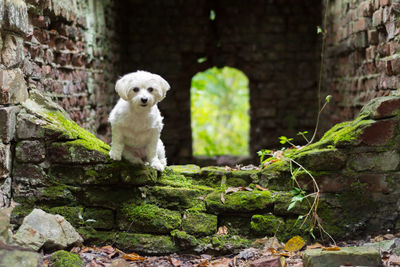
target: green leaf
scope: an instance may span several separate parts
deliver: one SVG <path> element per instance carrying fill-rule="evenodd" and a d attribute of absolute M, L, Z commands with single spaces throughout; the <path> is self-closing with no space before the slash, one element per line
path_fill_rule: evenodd
<path fill-rule="evenodd" d="M 319 26 L 317 26 L 317 34 L 322 34 L 323 32 L 322 28 Z"/>
<path fill-rule="evenodd" d="M 296 202 L 291 202 L 288 207 L 287 210 L 289 211 L 290 210 L 295 206 Z"/>
<path fill-rule="evenodd" d="M 197 63 L 201 64 L 202 63 L 206 62 L 207 61 L 207 57 L 202 57 L 197 59 Z"/>
<path fill-rule="evenodd" d="M 211 21 L 214 21 L 216 17 L 216 14 L 214 10 L 210 10 L 210 14 L 209 17 Z"/>
<path fill-rule="evenodd" d="M 331 94 L 330 96 L 329 94 L 328 96 L 326 96 L 325 100 L 328 104 L 332 98 Z"/>

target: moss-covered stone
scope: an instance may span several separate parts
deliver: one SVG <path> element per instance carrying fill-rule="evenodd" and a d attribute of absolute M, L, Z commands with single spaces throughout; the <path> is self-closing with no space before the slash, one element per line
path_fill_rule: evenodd
<path fill-rule="evenodd" d="M 345 165 L 347 158 L 346 154 L 339 150 L 334 148 L 325 148 L 321 149 L 317 149 L 301 151 L 301 150 L 297 152 L 294 158 L 296 161 L 298 158 L 298 161 L 303 167 L 309 171 L 337 171 L 345 167 Z"/>
<path fill-rule="evenodd" d="M 34 207 L 32 203 L 23 203 L 19 205 L 18 205 L 11 211 L 10 218 L 10 222 L 13 224 L 21 225 L 24 217 L 25 217 L 32 212 L 31 211 L 35 208 Z"/>
<path fill-rule="evenodd" d="M 198 176 L 199 178 L 198 183 L 213 187 L 219 187 L 222 185 L 226 185 L 226 182 L 227 178 L 231 176 L 231 172 L 226 170 L 222 167 L 203 167 L 205 168 L 201 168 L 200 174 Z"/>
<path fill-rule="evenodd" d="M 63 250 L 61 250 L 54 252 L 50 257 L 49 262 L 49 266 L 52 267 L 84 267 L 85 265 L 82 259 L 77 254 L 68 252 Z"/>
<path fill-rule="evenodd" d="M 237 214 L 233 215 L 223 215 L 219 217 L 219 221 L 218 222 L 220 226 L 226 226 L 228 230 L 228 234 L 232 235 L 247 236 L 251 235 L 251 227 L 250 223 L 251 219 L 251 215 L 243 216 L 243 214 Z"/>
<path fill-rule="evenodd" d="M 304 219 L 300 219 L 290 218 L 285 220 L 285 228 L 281 230 L 278 231 L 277 236 L 278 240 L 282 242 L 286 242 L 287 241 L 291 238 L 298 235 L 302 237 L 303 239 L 308 240 L 310 239 L 310 233 L 312 230 L 314 235 L 318 231 L 316 227 L 314 231 L 310 222 L 310 218 L 308 218 L 304 223 Z"/>
<path fill-rule="evenodd" d="M 182 230 L 186 232 L 195 236 L 205 236 L 214 234 L 217 230 L 217 216 L 209 214 L 204 213 L 190 212 L 185 212 L 183 216 L 182 225 Z"/>
<path fill-rule="evenodd" d="M 83 214 L 83 218 L 85 223 L 85 225 L 89 225 L 96 229 L 104 229 L 108 230 L 113 228 L 114 226 L 114 213 L 113 211 L 108 209 L 90 208 L 86 208 Z"/>
<path fill-rule="evenodd" d="M 143 234 L 135 233 L 128 233 L 104 231 L 96 231 L 92 229 L 88 228 L 81 228 L 77 230 L 82 236 L 85 240 L 88 245 L 112 245 L 122 250 L 127 253 L 132 252 L 139 253 L 143 255 L 162 255 L 174 253 L 179 251 L 179 248 L 174 242 L 170 236 L 162 235 Z"/>
<path fill-rule="evenodd" d="M 224 194 L 225 203 L 223 203 L 221 199 L 221 192 L 214 192 L 208 195 L 205 200 L 206 202 L 207 211 L 214 214 L 228 213 L 239 212 L 250 212 L 260 210 L 265 210 L 269 208 L 272 208 L 272 204 L 274 201 L 270 191 L 261 191 L 255 190 L 250 192 L 248 191 L 240 191 L 235 193 L 229 194 Z"/>
<path fill-rule="evenodd" d="M 181 219 L 181 215 L 179 212 L 161 208 L 155 205 L 149 204 L 136 205 L 135 203 L 127 203 L 122 205 L 122 207 L 117 217 L 117 221 L 118 225 L 121 230 L 128 231 L 146 233 L 170 233 L 172 230 L 180 228 L 182 220 Z"/>
<path fill-rule="evenodd" d="M 297 202 L 289 211 L 288 209 L 292 199 L 293 195 L 290 193 L 282 192 L 284 193 L 280 193 L 273 195 L 276 200 L 274 206 L 274 214 L 277 215 L 285 215 L 283 216 L 292 215 L 302 215 L 306 214 L 309 210 L 311 206 L 308 204 L 310 203 L 305 200 L 301 201 L 303 202 Z"/>
<path fill-rule="evenodd" d="M 209 193 L 213 191 L 210 187 L 205 189 L 197 187 L 198 188 L 184 187 L 158 186 L 152 186 L 150 187 L 141 187 L 142 194 L 143 192 L 146 197 L 146 201 L 156 204 L 161 207 L 170 209 L 179 210 L 183 210 L 188 209 L 195 206 L 201 202 L 201 197 L 205 196 Z"/>
<path fill-rule="evenodd" d="M 198 238 L 199 245 L 194 249 L 198 253 L 206 253 L 221 254 L 236 253 L 241 250 L 250 246 L 253 241 L 236 235 L 230 236 L 232 235 L 216 235 L 209 237 Z"/>
<path fill-rule="evenodd" d="M 174 165 L 168 166 L 173 172 L 183 175 L 187 177 L 197 177 L 200 172 L 200 167 L 196 165 L 192 164 L 187 164 L 189 165 Z"/>
<path fill-rule="evenodd" d="M 269 165 L 260 172 L 259 179 L 259 185 L 263 187 L 268 188 L 272 190 L 279 190 L 286 191 L 292 189 L 292 181 L 290 173 L 290 166 L 288 160 L 281 160 Z"/>
<path fill-rule="evenodd" d="M 226 185 L 232 187 L 245 187 L 249 185 L 249 182 L 245 179 L 240 178 L 236 177 L 230 177 L 232 178 L 228 178 L 226 182 Z"/>
<path fill-rule="evenodd" d="M 64 206 L 58 206 L 60 207 L 44 208 L 43 209 L 43 210 L 49 213 L 54 214 L 58 214 L 62 216 L 75 227 L 78 227 L 82 225 L 83 221 L 82 217 L 83 213 L 83 207 L 79 206 L 74 207 Z"/>
<path fill-rule="evenodd" d="M 198 241 L 194 236 L 190 235 L 184 231 L 177 230 L 173 230 L 171 233 L 171 235 L 176 244 L 178 244 L 181 250 L 184 250 L 196 247 L 198 245 Z"/>
<path fill-rule="evenodd" d="M 251 227 L 254 234 L 261 236 L 273 236 L 277 234 L 279 230 L 279 232 L 283 232 L 285 229 L 285 223 L 283 219 L 270 214 L 266 215 L 253 215 L 251 219 Z"/>
<path fill-rule="evenodd" d="M 128 185 L 123 186 L 125 187 L 115 186 L 96 186 L 82 187 L 82 193 L 78 195 L 79 200 L 87 206 L 94 206 L 108 208 L 114 210 L 120 208 L 122 203 L 133 201 L 140 201 L 140 191 L 136 187 L 132 187 Z"/>
<path fill-rule="evenodd" d="M 52 162 L 61 163 L 85 164 L 90 163 L 107 163 L 109 160 L 107 152 L 104 148 L 95 146 L 90 146 L 93 145 L 89 141 L 81 139 L 71 141 L 63 142 L 55 142 L 50 145 L 48 149 L 48 159 Z"/>
<path fill-rule="evenodd" d="M 42 202 L 46 202 L 46 204 L 59 205 L 69 205 L 77 202 L 77 199 L 75 195 L 79 193 L 82 189 L 77 187 L 63 184 L 54 184 L 45 188 L 41 189 L 40 194 L 37 199 L 38 201 Z"/>

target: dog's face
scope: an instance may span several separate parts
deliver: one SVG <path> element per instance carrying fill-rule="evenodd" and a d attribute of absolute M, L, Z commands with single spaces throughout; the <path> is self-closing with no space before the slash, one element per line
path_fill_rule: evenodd
<path fill-rule="evenodd" d="M 125 75 L 117 81 L 116 86 L 116 90 L 120 97 L 126 101 L 130 101 L 135 107 L 144 109 L 151 107 L 159 102 L 165 98 L 166 93 L 170 88 L 168 82 L 164 80 L 161 76 L 144 71 L 139 71 L 131 73 Z"/>

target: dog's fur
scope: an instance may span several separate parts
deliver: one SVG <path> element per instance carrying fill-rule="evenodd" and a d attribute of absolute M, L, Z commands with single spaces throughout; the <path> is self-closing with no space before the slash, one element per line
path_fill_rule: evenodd
<path fill-rule="evenodd" d="M 161 76 L 144 71 L 138 71 L 125 75 L 117 81 L 115 89 L 121 98 L 119 100 L 111 112 L 109 118 L 112 129 L 112 142 L 111 149 L 109 153 L 110 157 L 115 160 L 121 160 L 121 156 L 134 164 L 148 164 L 156 170 L 163 171 L 166 166 L 165 148 L 160 138 L 160 134 L 163 127 L 163 119 L 157 106 L 157 103 L 164 99 L 171 86 Z"/>

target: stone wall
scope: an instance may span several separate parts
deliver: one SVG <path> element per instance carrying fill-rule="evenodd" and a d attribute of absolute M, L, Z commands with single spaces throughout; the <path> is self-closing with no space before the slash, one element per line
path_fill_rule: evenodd
<path fill-rule="evenodd" d="M 107 124 L 107 116 L 112 106 L 114 94 L 114 84 L 116 77 L 118 56 L 117 52 L 119 43 L 115 33 L 115 10 L 112 1 L 99 1 L 95 0 L 83 1 L 70 0 L 56 1 L 28 1 L 29 31 L 23 42 L 25 58 L 22 68 L 29 87 L 44 91 L 63 107 L 70 114 L 71 118 L 82 126 L 98 134 L 104 138 L 109 137 L 109 132 Z"/>
<path fill-rule="evenodd" d="M 11 173 L 12 160 L 15 156 L 15 142 L 14 135 L 16 126 L 19 122 L 16 116 L 20 103 L 27 99 L 29 90 L 35 89 L 43 92 L 66 109 L 72 119 L 105 139 L 109 136 L 107 118 L 113 102 L 116 67 L 118 43 L 113 30 L 105 30 L 109 27 L 114 29 L 115 9 L 111 1 L 99 1 L 91 0 L 86 2 L 72 0 L 54 1 L 32 0 L 26 1 L 12 0 L 2 1 L 0 3 L 0 49 L 1 53 L 0 68 L 0 190 L 3 194 L 0 199 L 0 206 L 7 205 L 10 197 Z"/>
<path fill-rule="evenodd" d="M 23 103 L 17 117 L 16 137 L 17 141 L 12 169 L 12 197 L 19 205 L 12 212 L 12 222 L 17 227 L 21 224 L 22 218 L 34 208 L 40 208 L 50 213 L 62 215 L 78 229 L 87 244 L 111 244 L 126 251 L 133 251 L 143 254 L 168 254 L 177 252 L 213 253 L 226 254 L 251 245 L 256 238 L 276 236 L 280 241 L 286 241 L 297 234 L 311 240 L 311 233 L 318 238 L 326 238 L 312 222 L 317 218 L 298 216 L 307 214 L 313 200 L 297 203 L 292 209 L 288 209 L 293 195 L 288 191 L 294 188 L 293 174 L 307 194 L 316 192 L 311 179 L 316 179 L 319 188 L 318 219 L 329 234 L 337 240 L 364 237 L 369 234 L 394 232 L 400 229 L 398 208 L 400 169 L 399 139 L 400 97 L 387 97 L 375 99 L 366 106 L 355 120 L 338 124 L 325 134 L 320 141 L 301 149 L 287 149 L 281 157 L 262 169 L 243 170 L 220 167 L 199 167 L 195 165 L 171 166 L 161 173 L 142 165 L 133 166 L 126 162 L 112 161 L 108 156 L 109 146 L 69 119 L 67 113 L 37 90 L 31 90 L 29 99 Z M 295 170 L 302 165 L 305 169 Z"/>
<path fill-rule="evenodd" d="M 213 66 L 228 66 L 238 68 L 248 76 L 250 85 L 251 123 L 250 146 L 252 158 L 259 149 L 278 145 L 278 137 L 282 135 L 293 136 L 300 130 L 310 130 L 314 127 L 316 114 L 316 82 L 318 75 L 319 37 L 316 33 L 316 26 L 320 24 L 320 1 L 236 1 L 146 1 L 136 0 L 122 3 L 120 12 L 123 51 L 126 56 L 122 57 L 123 72 L 130 72 L 139 69 L 147 70 L 160 74 L 170 82 L 172 89 L 165 100 L 160 104 L 162 113 L 165 117 L 165 126 L 162 137 L 166 146 L 167 155 L 170 163 L 185 162 L 192 161 L 190 113 L 190 85 L 192 77 L 198 72 Z M 210 19 L 211 9 L 215 12 L 215 20 Z M 199 64 L 198 58 L 207 58 L 206 62 Z"/>
<path fill-rule="evenodd" d="M 327 42 L 325 76 L 325 84 L 326 94 L 333 94 L 333 101 L 329 106 L 323 121 L 326 128 L 340 121 L 354 118 L 365 103 L 376 97 L 390 95 L 399 88 L 399 62 L 398 55 L 400 48 L 398 43 L 399 33 L 398 21 L 400 8 L 398 1 L 384 0 L 373 0 L 341 1 L 329 1 L 327 23 Z"/>

